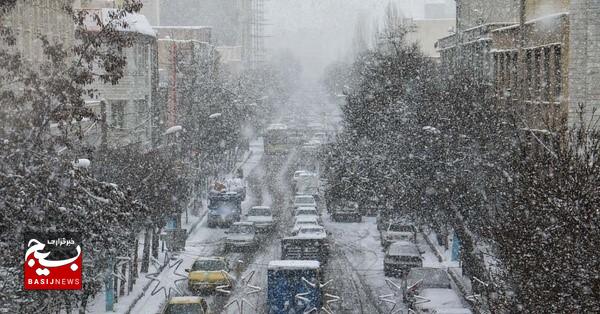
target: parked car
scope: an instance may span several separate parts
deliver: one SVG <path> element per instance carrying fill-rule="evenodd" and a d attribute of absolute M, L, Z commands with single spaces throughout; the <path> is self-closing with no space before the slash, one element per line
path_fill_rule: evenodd
<path fill-rule="evenodd" d="M 349 221 L 354 222 L 362 222 L 362 216 L 359 210 L 358 204 L 354 202 L 347 202 L 346 204 L 334 208 L 331 214 L 331 220 L 337 222 L 345 222 Z"/>
<path fill-rule="evenodd" d="M 423 261 L 417 245 L 411 242 L 405 241 L 393 242 L 386 251 L 384 259 L 384 272 L 385 276 L 396 276 L 400 277 L 408 273 L 411 268 L 423 266 Z"/>
<path fill-rule="evenodd" d="M 209 312 L 208 304 L 207 304 L 206 300 L 201 297 L 195 296 L 178 296 L 176 297 L 171 297 L 161 312 L 163 314 L 204 314 Z"/>
<path fill-rule="evenodd" d="M 229 268 L 227 260 L 222 257 L 202 257 L 197 259 L 196 259 L 190 268 L 185 270 L 188 274 L 188 290 L 195 293 L 200 292 L 213 292 L 218 286 L 231 286 L 232 284 L 231 278 L 228 276 Z"/>
<path fill-rule="evenodd" d="M 256 230 L 253 222 L 236 222 L 226 231 L 225 246 L 225 251 L 244 251 L 258 248 L 258 243 L 256 235 Z"/>
<path fill-rule="evenodd" d="M 391 222 L 385 230 L 386 231 L 381 232 L 381 243 L 384 248 L 387 248 L 392 242 L 399 241 L 408 241 L 416 243 L 416 237 L 417 231 L 415 226 L 410 224 L 404 224 Z"/>
<path fill-rule="evenodd" d="M 246 215 L 246 221 L 253 222 L 257 232 L 269 232 L 273 230 L 274 226 L 274 222 L 272 212 L 270 207 L 264 206 L 254 206 L 248 210 L 248 212 Z"/>
<path fill-rule="evenodd" d="M 294 199 L 294 208 L 303 207 L 312 207 L 317 208 L 317 204 L 314 197 L 311 195 L 296 195 Z"/>

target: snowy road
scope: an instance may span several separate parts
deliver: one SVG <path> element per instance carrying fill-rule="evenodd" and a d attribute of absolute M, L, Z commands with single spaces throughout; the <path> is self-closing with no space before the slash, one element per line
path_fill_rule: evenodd
<path fill-rule="evenodd" d="M 205 216 L 187 240 L 185 250 L 173 258 L 164 270 L 155 276 L 156 280 L 132 309 L 130 313 L 157 313 L 166 300 L 165 296 L 170 290 L 172 295 L 179 293 L 188 294 L 185 268 L 189 268 L 196 258 L 202 256 L 226 256 L 234 266 L 240 261 L 238 271 L 231 274 L 237 279 L 237 285 L 230 295 L 220 294 L 206 297 L 214 313 L 240 314 L 240 306 L 244 305 L 243 313 L 267 313 L 266 295 L 267 281 L 267 266 L 270 261 L 280 259 L 280 239 L 288 234 L 292 220 L 290 208 L 291 191 L 289 179 L 296 167 L 295 152 L 283 159 L 275 160 L 266 158 L 262 153 L 262 142 L 255 142 L 251 144 L 252 154 L 243 166 L 249 190 L 248 196 L 242 205 L 244 213 L 249 207 L 260 204 L 272 207 L 276 217 L 277 226 L 273 233 L 261 236 L 259 249 L 254 252 L 244 253 L 224 253 L 223 248 L 224 229 L 208 229 Z M 379 234 L 373 217 L 364 217 L 363 223 L 333 223 L 327 215 L 324 219 L 325 226 L 331 234 L 333 242 L 329 261 L 324 268 L 325 278 L 333 281 L 325 288 L 324 292 L 342 297 L 341 301 L 330 305 L 334 313 L 388 313 L 406 309 L 400 297 L 401 293 L 390 288 L 383 273 L 383 263 L 384 253 L 380 244 Z M 437 259 L 420 233 L 417 241 L 424 254 L 424 267 L 445 267 Z M 261 291 L 249 294 L 252 289 L 240 282 L 240 278 L 252 275 L 250 285 L 260 287 Z M 381 300 L 380 296 L 396 292 L 396 305 Z M 391 278 L 399 286 L 401 280 Z"/>
<path fill-rule="evenodd" d="M 326 278 L 333 280 L 326 291 L 341 297 L 343 301 L 331 306 L 334 311 L 342 313 L 387 313 L 392 309 L 391 305 L 378 299 L 380 295 L 392 293 L 386 283 L 383 268 L 383 261 L 384 253 L 381 248 L 378 231 L 375 224 L 375 217 L 364 217 L 362 223 L 332 223 L 328 216 L 325 220 L 326 228 L 330 231 L 334 240 L 333 249 L 329 261 L 325 269 Z"/>

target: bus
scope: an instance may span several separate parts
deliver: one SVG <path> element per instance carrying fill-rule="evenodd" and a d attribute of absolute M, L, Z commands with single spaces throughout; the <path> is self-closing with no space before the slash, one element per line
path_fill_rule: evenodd
<path fill-rule="evenodd" d="M 288 153 L 287 130 L 287 126 L 283 124 L 271 124 L 266 130 L 264 140 L 264 153 L 267 155 L 282 155 Z"/>

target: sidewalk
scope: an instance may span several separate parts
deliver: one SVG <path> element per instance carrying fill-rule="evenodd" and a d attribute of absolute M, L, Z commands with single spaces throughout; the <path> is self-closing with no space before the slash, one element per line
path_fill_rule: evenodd
<path fill-rule="evenodd" d="M 139 277 L 136 280 L 132 290 L 124 295 L 118 298 L 118 303 L 114 303 L 113 309 L 113 313 L 130 313 L 138 301 L 146 294 L 152 283 L 151 279 L 146 278 L 146 274 L 161 273 L 166 265 L 164 263 L 166 251 L 162 251 L 163 241 L 159 239 L 159 252 L 158 259 L 152 260 L 147 273 L 139 273 Z M 182 214 L 182 228 L 187 230 L 187 234 L 188 238 L 202 221 L 205 217 L 208 211 L 206 205 L 207 203 L 205 199 L 201 199 L 202 204 L 202 208 L 200 208 L 197 216 L 191 215 L 191 208 L 187 207 L 188 215 L 188 220 L 186 223 L 185 213 Z M 105 291 L 101 291 L 88 303 L 87 311 L 98 313 L 105 313 Z M 253 154 L 252 150 L 244 153 L 241 159 L 236 165 L 233 170 L 243 167 Z M 143 232 L 139 236 L 139 241 L 138 254 L 141 258 L 143 249 L 144 239 Z M 141 259 L 138 263 L 138 270 L 141 264 Z"/>
<path fill-rule="evenodd" d="M 452 246 L 452 237 L 449 237 L 448 241 L 449 245 L 447 250 L 444 246 L 439 245 L 437 241 L 437 234 L 431 230 L 428 233 L 422 232 L 424 238 L 427 243 L 438 259 L 439 262 L 447 268 L 450 277 L 460 292 L 467 303 L 471 305 L 471 301 L 467 299 L 467 297 L 473 295 L 471 279 L 463 275 L 463 271 L 459 261 L 452 261 L 451 258 L 452 254 L 451 250 Z"/>

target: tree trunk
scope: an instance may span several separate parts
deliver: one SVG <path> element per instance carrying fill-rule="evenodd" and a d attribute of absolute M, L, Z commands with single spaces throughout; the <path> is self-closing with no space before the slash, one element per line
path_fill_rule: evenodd
<path fill-rule="evenodd" d="M 86 309 L 89 296 L 89 291 L 84 289 L 80 305 L 79 314 L 84 314 L 86 313 Z"/>
<path fill-rule="evenodd" d="M 152 230 L 153 231 L 152 236 L 152 256 L 157 259 L 158 259 L 159 249 L 159 235 L 158 228 L 153 227 Z"/>
<path fill-rule="evenodd" d="M 151 244 L 151 235 L 152 229 L 150 228 L 146 228 L 144 236 L 144 243 L 141 267 L 141 272 L 144 273 L 148 273 L 149 267 L 150 246 Z"/>
<path fill-rule="evenodd" d="M 128 268 L 128 294 L 133 290 L 133 286 L 135 282 L 135 279 L 136 273 L 134 270 L 134 263 L 136 260 L 135 256 L 133 256 L 135 252 L 131 252 L 130 257 L 130 258 L 127 264 Z M 137 250 L 137 245 L 134 245 L 134 250 Z"/>
<path fill-rule="evenodd" d="M 121 279 L 119 279 L 121 283 L 119 289 L 119 295 L 122 296 L 125 294 L 125 287 L 127 283 L 126 281 L 127 279 L 127 263 L 122 263 L 120 272 L 124 277 L 125 280 Z"/>
<path fill-rule="evenodd" d="M 132 270 L 134 280 L 135 282 L 135 278 L 138 278 L 138 254 L 139 240 L 137 236 L 136 237 L 134 243 L 133 261 L 132 266 Z"/>

